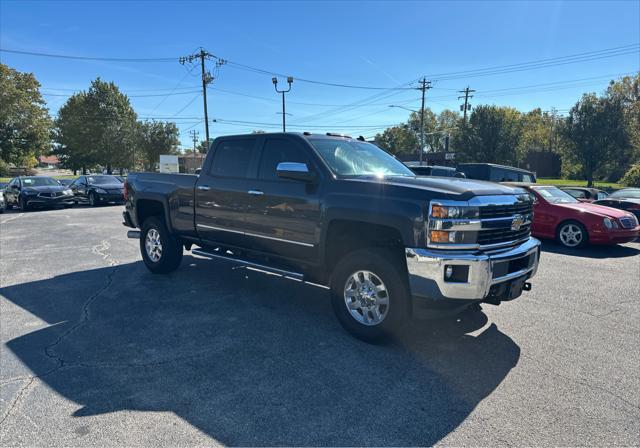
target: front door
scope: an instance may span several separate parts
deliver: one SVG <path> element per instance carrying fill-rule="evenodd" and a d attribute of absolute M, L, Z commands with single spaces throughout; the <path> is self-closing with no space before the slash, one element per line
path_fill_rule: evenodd
<path fill-rule="evenodd" d="M 321 174 L 308 148 L 301 142 L 287 136 L 266 137 L 263 141 L 257 175 L 257 179 L 250 181 L 250 197 L 246 217 L 246 236 L 252 247 L 262 251 L 289 258 L 316 260 L 320 235 L 320 204 Z M 316 175 L 316 180 L 312 182 L 284 179 L 277 176 L 276 168 L 280 162 L 290 162 L 305 163 Z"/>
<path fill-rule="evenodd" d="M 196 228 L 200 238 L 212 244 L 219 243 L 242 247 L 246 243 L 244 238 L 245 214 L 249 197 L 249 178 L 255 176 L 256 142 L 256 137 L 239 137 L 220 140 L 213 150 L 212 162 L 201 171 L 195 190 L 195 212 Z"/>

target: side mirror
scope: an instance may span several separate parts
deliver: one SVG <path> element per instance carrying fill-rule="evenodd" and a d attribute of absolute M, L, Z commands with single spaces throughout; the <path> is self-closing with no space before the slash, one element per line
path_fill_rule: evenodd
<path fill-rule="evenodd" d="M 310 171 L 306 163 L 290 162 L 282 162 L 277 165 L 276 170 L 278 177 L 286 179 L 296 180 L 306 182 L 312 182 L 315 178 L 315 174 Z"/>

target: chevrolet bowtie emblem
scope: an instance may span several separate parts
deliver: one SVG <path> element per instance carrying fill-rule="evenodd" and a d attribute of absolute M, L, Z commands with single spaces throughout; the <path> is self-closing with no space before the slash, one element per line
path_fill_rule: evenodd
<path fill-rule="evenodd" d="M 511 230 L 514 231 L 518 231 L 525 223 L 524 217 L 523 216 L 518 214 L 513 219 L 511 225 Z"/>

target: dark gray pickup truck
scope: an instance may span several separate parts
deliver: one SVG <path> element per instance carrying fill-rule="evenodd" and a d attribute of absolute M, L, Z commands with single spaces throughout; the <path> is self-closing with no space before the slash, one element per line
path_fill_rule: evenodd
<path fill-rule="evenodd" d="M 230 260 L 250 268 L 330 289 L 333 307 L 341 324 L 355 336 L 370 342 L 385 337 L 411 317 L 436 317 L 460 312 L 481 302 L 495 304 L 516 298 L 532 287 L 528 281 L 537 270 L 540 243 L 530 236 L 532 200 L 523 190 L 486 182 L 462 179 L 418 177 L 391 155 L 371 143 L 343 136 L 282 133 L 243 135 L 217 138 L 212 144 L 199 175 L 139 173 L 129 175 L 125 186 L 126 205 L 124 225 L 142 230 L 128 232 L 139 239 L 142 258 L 150 271 L 163 274 L 178 268 L 185 248 L 202 257 Z"/>

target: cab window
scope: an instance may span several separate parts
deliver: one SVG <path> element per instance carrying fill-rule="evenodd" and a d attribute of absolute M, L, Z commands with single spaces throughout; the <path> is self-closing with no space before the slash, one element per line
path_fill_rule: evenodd
<path fill-rule="evenodd" d="M 244 178 L 248 177 L 250 165 L 253 157 L 255 146 L 255 139 L 251 138 L 247 139 L 231 139 L 220 142 L 216 147 L 210 170 L 210 174 L 221 177 L 231 177 Z"/>
<path fill-rule="evenodd" d="M 265 180 L 278 180 L 276 168 L 279 163 L 284 162 L 296 162 L 309 164 L 308 158 L 302 148 L 294 142 L 288 139 L 278 139 L 270 138 L 266 140 L 261 157 L 258 174 L 259 178 Z"/>

